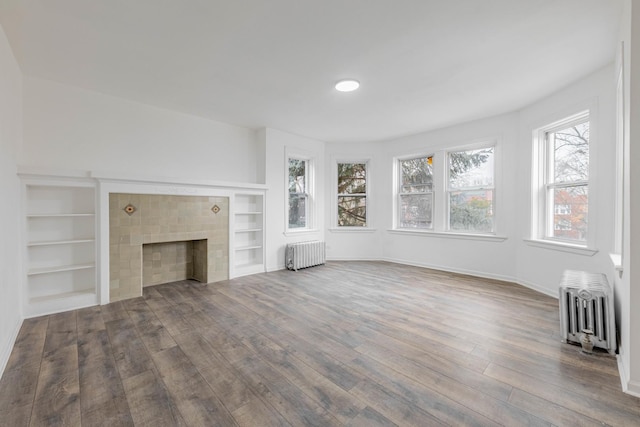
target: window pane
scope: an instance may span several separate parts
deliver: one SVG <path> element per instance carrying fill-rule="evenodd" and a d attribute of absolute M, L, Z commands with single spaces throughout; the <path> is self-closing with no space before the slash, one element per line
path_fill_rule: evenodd
<path fill-rule="evenodd" d="M 366 196 L 338 196 L 338 226 L 366 226 Z"/>
<path fill-rule="evenodd" d="M 306 161 L 297 159 L 289 159 L 289 193 L 306 193 Z"/>
<path fill-rule="evenodd" d="M 494 147 L 456 152 L 449 153 L 449 180 L 450 188 L 460 188 L 486 186 L 493 186 L 494 180 Z"/>
<path fill-rule="evenodd" d="M 400 161 L 401 175 L 401 193 L 420 192 L 432 191 L 433 182 L 432 163 L 433 159 L 432 156 L 427 156 L 418 158 L 403 160 Z"/>
<path fill-rule="evenodd" d="M 416 195 L 401 195 L 400 198 L 401 202 L 400 223 L 400 227 L 407 228 L 422 228 L 424 229 L 432 227 L 432 210 L 433 194 Z"/>
<path fill-rule="evenodd" d="M 493 232 L 493 190 L 472 190 L 470 191 L 456 191 L 450 193 L 449 209 L 450 208 L 449 222 L 451 230 L 475 232 Z"/>
<path fill-rule="evenodd" d="M 289 199 L 289 228 L 302 228 L 306 227 L 306 196 L 304 195 L 290 194 Z"/>
<path fill-rule="evenodd" d="M 551 189 L 551 195 L 553 202 L 553 224 L 552 237 L 566 239 L 581 241 L 585 241 L 587 234 L 588 212 L 588 187 L 585 185 Z"/>
<path fill-rule="evenodd" d="M 338 194 L 362 194 L 366 193 L 366 163 L 338 163 Z"/>
<path fill-rule="evenodd" d="M 571 182 L 575 181 L 588 180 L 589 158 L 589 122 L 587 121 L 549 134 L 553 156 L 553 172 L 554 182 Z"/>

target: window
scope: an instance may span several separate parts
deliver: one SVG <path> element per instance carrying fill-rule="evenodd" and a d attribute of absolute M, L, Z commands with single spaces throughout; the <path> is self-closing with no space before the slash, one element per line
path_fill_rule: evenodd
<path fill-rule="evenodd" d="M 367 162 L 349 163 L 338 163 L 337 165 L 337 200 L 338 212 L 337 225 L 340 227 L 367 227 Z"/>
<path fill-rule="evenodd" d="M 489 147 L 478 149 L 452 152 L 448 152 L 448 184 L 447 188 L 448 202 L 448 229 L 452 231 L 479 233 L 490 233 L 494 231 L 494 147 Z"/>
<path fill-rule="evenodd" d="M 288 204 L 288 229 L 300 229 L 308 227 L 309 211 L 309 205 L 308 200 L 309 196 L 308 161 L 300 159 L 288 158 L 288 195 L 289 199 Z"/>
<path fill-rule="evenodd" d="M 398 217 L 398 228 L 404 228 L 433 229 L 433 203 L 434 199 L 433 190 L 433 155 L 398 160 L 399 172 L 398 204 L 399 208 Z"/>
<path fill-rule="evenodd" d="M 555 240 L 564 240 L 576 243 L 586 243 L 588 228 L 589 170 L 589 141 L 590 125 L 588 113 L 584 113 L 542 130 L 540 139 L 542 164 L 538 166 L 542 173 L 542 182 L 539 190 L 545 194 L 539 196 L 542 221 L 543 233 L 539 233 L 543 238 Z"/>

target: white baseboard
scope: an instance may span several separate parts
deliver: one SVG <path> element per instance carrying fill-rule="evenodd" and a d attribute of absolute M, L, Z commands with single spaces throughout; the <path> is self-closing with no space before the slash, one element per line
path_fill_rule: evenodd
<path fill-rule="evenodd" d="M 273 267 L 274 266 L 267 266 L 266 268 L 266 272 L 273 272 L 282 270 L 286 269 L 286 267 L 283 263 L 282 265 Z"/>
<path fill-rule="evenodd" d="M 617 359 L 618 369 L 621 382 L 622 390 L 626 393 L 632 395 L 636 397 L 640 397 L 640 382 L 632 381 L 629 377 L 628 372 L 623 362 L 622 358 L 620 354 L 624 354 L 624 350 L 620 344 L 619 349 L 619 353 L 616 357 Z"/>
<path fill-rule="evenodd" d="M 327 257 L 327 261 L 381 261 L 381 259 L 377 258 L 370 258 L 364 257 L 360 258 L 344 257 Z"/>
<path fill-rule="evenodd" d="M 384 261 L 413 266 L 426 268 L 454 273 L 469 275 L 477 277 L 505 281 L 515 283 L 557 299 L 559 294 L 550 291 L 544 287 L 536 284 L 518 279 L 514 277 L 489 273 L 480 271 L 454 268 L 424 263 L 408 262 L 404 260 L 389 258 L 384 258 L 380 260 Z"/>
<path fill-rule="evenodd" d="M 0 377 L 1 377 L 5 369 L 14 346 L 14 344 L 18 336 L 19 331 L 22 325 L 23 319 L 19 319 L 15 326 L 10 338 L 6 343 L 0 354 Z"/>

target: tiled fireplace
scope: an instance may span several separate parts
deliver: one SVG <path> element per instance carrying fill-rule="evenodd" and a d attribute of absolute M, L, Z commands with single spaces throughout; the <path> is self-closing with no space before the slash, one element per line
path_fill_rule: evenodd
<path fill-rule="evenodd" d="M 109 193 L 109 216 L 110 244 L 109 259 L 110 281 L 110 300 L 114 301 L 141 296 L 143 286 L 147 286 L 185 279 L 194 279 L 207 283 L 228 279 L 229 263 L 229 202 L 227 197 L 189 196 L 144 194 Z"/>

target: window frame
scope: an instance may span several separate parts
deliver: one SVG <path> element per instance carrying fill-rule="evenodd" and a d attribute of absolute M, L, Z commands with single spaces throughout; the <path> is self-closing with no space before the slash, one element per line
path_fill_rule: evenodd
<path fill-rule="evenodd" d="M 437 198 L 436 193 L 436 176 L 434 169 L 434 165 L 436 157 L 435 153 L 429 154 L 422 154 L 406 156 L 395 158 L 396 178 L 395 188 L 396 198 L 396 217 L 394 223 L 396 230 L 419 231 L 431 231 L 435 230 L 435 215 L 436 211 L 435 207 Z M 402 162 L 422 158 L 432 159 L 431 172 L 432 182 L 430 191 L 418 192 L 402 192 L 403 182 Z M 402 197 L 409 195 L 428 195 L 431 194 L 431 225 L 428 227 L 408 227 L 402 225 Z"/>
<path fill-rule="evenodd" d="M 313 231 L 315 224 L 315 217 L 314 213 L 315 205 L 314 195 L 315 189 L 315 163 L 313 157 L 303 153 L 297 152 L 287 152 L 285 156 L 285 183 L 284 187 L 285 195 L 284 201 L 285 207 L 285 233 L 299 233 Z M 291 193 L 289 190 L 289 167 L 291 159 L 305 161 L 305 193 Z M 290 227 L 289 216 L 292 194 L 296 194 L 305 198 L 305 227 Z"/>
<path fill-rule="evenodd" d="M 558 247 L 575 248 L 576 253 L 583 253 L 587 255 L 593 255 L 597 250 L 592 248 L 595 240 L 595 230 L 588 226 L 596 223 L 596 213 L 593 209 L 596 197 L 593 184 L 597 179 L 594 175 L 594 161 L 596 157 L 595 133 L 596 125 L 593 120 L 595 107 L 591 106 L 589 108 L 575 109 L 579 112 L 566 114 L 560 119 L 533 130 L 532 201 L 531 243 L 547 244 L 551 247 Z M 552 170 L 551 141 L 548 134 L 585 122 L 589 122 L 589 154 L 588 179 L 563 182 L 556 182 L 551 176 Z M 561 188 L 587 186 L 587 232 L 584 240 L 558 237 L 552 236 L 555 229 L 554 218 L 555 211 L 554 202 L 551 198 L 552 189 Z"/>
<path fill-rule="evenodd" d="M 334 209 L 333 214 L 333 229 L 346 231 L 351 230 L 355 231 L 360 230 L 372 230 L 372 212 L 370 200 L 371 188 L 371 170 L 370 159 L 354 158 L 341 158 L 334 159 L 333 166 L 334 171 L 333 176 L 333 182 L 332 191 L 334 195 L 333 200 Z M 365 193 L 338 193 L 338 185 L 339 181 L 338 176 L 340 164 L 365 164 Z M 339 225 L 339 199 L 342 197 L 365 197 L 365 225 L 361 226 L 343 225 Z"/>
<path fill-rule="evenodd" d="M 444 152 L 444 171 L 445 177 L 444 181 L 445 217 L 445 230 L 450 233 L 468 234 L 477 235 L 485 235 L 489 236 L 496 235 L 497 225 L 497 188 L 496 184 L 497 180 L 497 164 L 499 160 L 498 153 L 498 143 L 494 139 L 493 141 L 459 147 L 455 147 Z M 492 192 L 491 209 L 492 225 L 490 231 L 470 230 L 459 230 L 451 228 L 451 193 L 456 192 L 481 191 L 490 191 Z M 451 187 L 451 167 L 450 156 L 454 153 L 484 150 L 482 149 L 492 148 L 493 163 L 492 172 L 492 185 L 477 185 L 462 187 Z"/>

